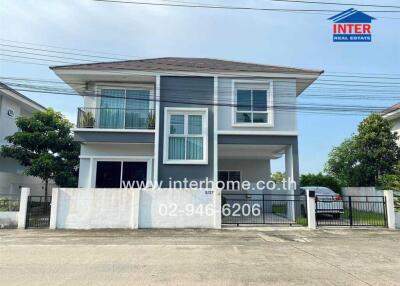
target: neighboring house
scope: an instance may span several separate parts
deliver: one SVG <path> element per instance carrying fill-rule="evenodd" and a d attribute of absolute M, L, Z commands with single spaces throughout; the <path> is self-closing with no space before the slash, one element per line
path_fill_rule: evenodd
<path fill-rule="evenodd" d="M 297 97 L 321 75 L 322 71 L 201 58 L 157 58 L 150 59 L 63 66 L 57 66 L 51 68 L 60 78 L 84 97 L 84 106 L 78 109 L 78 121 L 74 133 L 75 140 L 81 143 L 79 187 L 103 188 L 122 187 L 122 180 L 163 182 L 165 187 L 168 181 L 195 180 L 247 180 L 253 183 L 270 179 L 270 161 L 285 155 L 286 174 L 297 181 L 299 176 L 298 143 L 298 133 L 295 108 Z"/>
<path fill-rule="evenodd" d="M 392 123 L 392 130 L 393 132 L 397 132 L 398 136 L 400 136 L 400 103 L 398 103 L 386 109 L 382 112 L 382 116 L 388 120 Z M 397 142 L 400 147 L 400 139 L 398 139 Z"/>
<path fill-rule="evenodd" d="M 16 118 L 20 116 L 30 116 L 33 112 L 46 110 L 44 107 L 32 100 L 6 85 L 7 84 L 0 83 L 0 145 L 9 144 L 4 138 L 18 131 L 16 124 Z M 20 191 L 20 187 L 24 186 L 32 188 L 32 194 L 40 194 L 43 186 L 42 181 L 37 178 L 23 175 L 24 168 L 14 159 L 0 157 L 0 194 L 15 195 L 19 195 Z"/>

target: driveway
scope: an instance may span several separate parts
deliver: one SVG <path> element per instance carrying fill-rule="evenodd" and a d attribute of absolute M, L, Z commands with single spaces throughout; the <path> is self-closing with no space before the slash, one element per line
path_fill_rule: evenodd
<path fill-rule="evenodd" d="M 341 230 L 325 229 L 314 231 L 298 228 L 237 228 L 218 230 L 176 230 L 94 231 L 4 230 L 0 231 L 0 285 L 180 285 L 255 285 L 259 284 L 272 285 L 399 285 L 400 277 L 400 232 L 385 230 Z"/>

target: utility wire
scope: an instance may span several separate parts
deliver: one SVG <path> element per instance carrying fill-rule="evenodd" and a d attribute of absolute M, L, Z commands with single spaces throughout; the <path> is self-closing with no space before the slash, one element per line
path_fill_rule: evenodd
<path fill-rule="evenodd" d="M 216 5 L 214 4 L 210 5 L 200 4 L 202 3 L 194 4 L 178 4 L 164 3 L 144 2 L 134 1 L 112 0 L 90 0 L 97 2 L 104 2 L 122 4 L 142 5 L 153 6 L 181 7 L 190 8 L 197 8 L 214 9 L 237 10 L 262 11 L 268 11 L 273 12 L 271 11 L 282 12 L 342 12 L 341 10 L 325 9 L 301 9 L 279 8 L 268 8 L 248 7 L 236 6 Z M 399 13 L 400 10 L 366 10 L 363 12 L 386 13 Z"/>
<path fill-rule="evenodd" d="M 268 1 L 281 2 L 298 3 L 309 4 L 313 4 L 330 5 L 349 6 L 369 7 L 380 8 L 391 8 L 400 9 L 400 6 L 390 5 L 381 5 L 371 4 L 351 3 L 329 2 L 317 1 L 294 0 L 270 0 Z"/>

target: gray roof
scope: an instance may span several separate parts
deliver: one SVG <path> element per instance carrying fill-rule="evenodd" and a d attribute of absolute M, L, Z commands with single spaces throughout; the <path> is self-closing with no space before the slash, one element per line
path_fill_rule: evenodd
<path fill-rule="evenodd" d="M 398 103 L 382 111 L 382 115 L 385 115 L 400 109 L 400 103 Z"/>
<path fill-rule="evenodd" d="M 104 62 L 85 64 L 58 66 L 51 67 L 52 70 L 69 69 L 100 70 L 116 69 L 121 70 L 154 71 L 171 71 L 194 72 L 202 72 L 206 73 L 211 72 L 225 73 L 234 72 L 277 73 L 308 74 L 314 75 L 323 73 L 323 70 L 316 70 L 297 68 L 279 66 L 258 64 L 224 60 L 205 58 L 191 58 L 169 57 L 164 57 L 162 58 L 142 59 L 111 62 Z"/>
<path fill-rule="evenodd" d="M 38 107 L 38 109 L 42 109 L 45 110 L 46 108 L 35 101 L 22 94 L 14 89 L 5 84 L 1 82 L 0 83 L 0 91 L 3 90 L 7 90 L 11 92 L 15 95 L 26 100 L 30 102 Z"/>

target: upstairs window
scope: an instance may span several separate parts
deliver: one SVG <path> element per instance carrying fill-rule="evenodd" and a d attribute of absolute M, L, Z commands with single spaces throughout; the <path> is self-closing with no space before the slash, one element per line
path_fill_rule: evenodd
<path fill-rule="evenodd" d="M 268 123 L 267 100 L 267 90 L 243 89 L 237 89 L 237 102 L 236 119 L 236 123 Z"/>
<path fill-rule="evenodd" d="M 264 83 L 263 84 L 257 83 L 254 84 L 250 83 L 239 83 L 234 86 L 233 93 L 235 105 L 233 119 L 233 124 L 239 126 L 272 126 L 272 95 L 270 94 L 271 90 L 268 86 L 270 84 Z"/>
<path fill-rule="evenodd" d="M 150 105 L 151 89 L 133 88 L 101 88 L 100 117 L 97 124 L 98 128 L 123 129 L 141 129 L 148 128 L 149 124 L 149 117 L 152 111 Z M 87 111 L 94 113 L 95 111 L 87 107 Z"/>
<path fill-rule="evenodd" d="M 200 109 L 196 109 L 188 111 L 184 109 L 171 109 L 167 108 L 166 111 L 165 139 L 164 144 L 164 163 L 189 164 L 198 164 L 207 163 L 207 111 Z"/>

